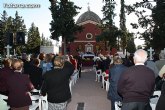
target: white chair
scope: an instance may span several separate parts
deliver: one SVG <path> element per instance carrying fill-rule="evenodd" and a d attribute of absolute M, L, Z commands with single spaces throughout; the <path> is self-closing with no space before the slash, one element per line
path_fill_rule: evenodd
<path fill-rule="evenodd" d="M 71 95 L 72 93 L 72 86 L 73 80 L 70 80 L 69 84 Z"/>
<path fill-rule="evenodd" d="M 110 83 L 108 78 L 106 82 L 105 80 L 106 87 L 106 91 L 110 90 L 109 89 L 109 87 Z"/>
<path fill-rule="evenodd" d="M 79 70 L 75 71 L 71 77 L 72 83 L 72 85 L 76 84 L 76 83 L 79 78 L 79 71 L 77 71 Z"/>
<path fill-rule="evenodd" d="M 122 103 L 119 101 L 117 102 L 115 102 L 115 110 L 121 110 Z"/>
<path fill-rule="evenodd" d="M 109 82 L 109 81 L 107 77 L 109 77 L 109 74 L 106 74 L 104 71 L 101 76 L 102 76 L 102 82 L 103 90 L 105 87 L 107 92 L 107 90 L 109 87 L 108 88 L 109 84 L 108 86 Z"/>
<path fill-rule="evenodd" d="M 153 96 L 155 97 L 150 99 L 150 103 L 152 110 L 155 110 L 156 106 L 156 105 L 161 94 L 161 91 L 154 91 Z"/>
<path fill-rule="evenodd" d="M 99 82 L 100 82 L 100 78 L 102 74 L 102 73 L 101 69 L 100 69 L 96 71 L 96 81 Z"/>
<path fill-rule="evenodd" d="M 41 109 L 44 110 L 48 110 L 48 106 L 47 95 L 45 96 L 40 96 L 41 98 Z"/>
<path fill-rule="evenodd" d="M 39 95 L 31 95 L 30 98 L 31 96 L 32 104 L 29 108 L 30 110 L 34 110 L 38 109 L 41 110 L 41 99 Z"/>
<path fill-rule="evenodd" d="M 0 94 L 0 110 L 7 110 L 11 107 L 9 106 L 8 106 L 6 101 L 4 100 L 8 100 L 8 97 L 4 95 Z"/>
<path fill-rule="evenodd" d="M 93 70 L 96 71 L 96 65 L 93 65 Z"/>

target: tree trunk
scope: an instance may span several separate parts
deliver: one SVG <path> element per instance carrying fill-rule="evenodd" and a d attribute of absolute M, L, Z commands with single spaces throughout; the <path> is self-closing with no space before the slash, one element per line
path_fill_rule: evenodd
<path fill-rule="evenodd" d="M 66 49 L 66 39 L 67 38 L 63 37 L 63 48 L 64 46 L 63 51 L 65 56 L 67 54 Z"/>

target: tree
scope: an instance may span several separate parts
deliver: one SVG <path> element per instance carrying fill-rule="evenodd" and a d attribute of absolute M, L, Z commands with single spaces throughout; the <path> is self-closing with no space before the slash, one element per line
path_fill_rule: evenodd
<path fill-rule="evenodd" d="M 14 19 L 13 17 L 13 23 L 12 27 L 11 32 L 13 32 L 14 38 L 14 48 L 16 49 L 16 53 L 20 55 L 25 48 L 25 45 L 16 44 L 16 33 L 19 32 L 24 32 L 26 35 L 27 30 L 26 29 L 26 24 L 25 26 L 24 21 L 22 17 L 23 16 L 19 16 L 17 11 L 16 10 L 15 17 Z"/>
<path fill-rule="evenodd" d="M 118 29 L 114 24 L 114 17 L 117 15 L 114 13 L 115 5 L 116 3 L 112 0 L 103 0 L 103 1 L 105 4 L 102 9 L 103 15 L 104 15 L 102 21 L 102 25 L 100 27 L 102 31 L 102 33 L 100 35 L 96 36 L 96 41 L 103 41 L 105 44 L 105 49 L 107 49 L 107 40 L 108 42 L 108 46 L 112 47 L 110 48 L 115 47 L 117 47 L 117 37 L 119 34 L 120 33 Z"/>
<path fill-rule="evenodd" d="M 134 53 L 136 51 L 136 47 L 134 41 L 134 37 L 133 33 L 129 33 L 128 36 L 129 40 L 128 38 L 126 50 L 130 53 Z"/>
<path fill-rule="evenodd" d="M 138 17 L 138 24 L 136 23 L 131 23 L 132 27 L 138 29 L 139 27 L 144 29 L 144 32 L 139 32 L 137 33 L 141 36 L 138 38 L 143 39 L 145 40 L 146 49 L 147 48 L 151 46 L 157 51 L 159 51 L 165 47 L 165 32 L 163 23 L 164 25 L 165 23 L 165 8 L 164 10 L 165 4 L 165 0 L 154 0 L 152 1 L 144 0 L 141 2 L 136 2 L 135 4 L 127 6 L 127 10 L 128 14 L 133 13 Z M 151 11 L 153 13 L 151 14 L 146 14 L 147 10 Z M 156 3 L 155 7 L 152 2 L 156 2 Z M 138 9 L 140 8 L 141 10 Z"/>
<path fill-rule="evenodd" d="M 46 40 L 43 33 L 42 32 L 41 41 L 41 45 L 44 46 L 45 46 Z"/>
<path fill-rule="evenodd" d="M 127 46 L 128 35 L 127 37 L 128 34 L 127 33 L 126 23 L 125 12 L 125 4 L 124 0 L 121 0 L 121 4 L 120 17 L 120 28 L 122 32 L 122 36 L 121 34 L 120 39 L 122 41 L 120 41 L 123 52 L 124 53 Z"/>
<path fill-rule="evenodd" d="M 20 49 L 25 47 L 23 45 L 19 46 L 21 45 L 17 45 L 15 44 L 16 34 L 18 32 L 25 32 L 26 34 L 26 24 L 25 26 L 24 21 L 21 16 L 19 16 L 17 11 L 16 10 L 15 17 L 16 18 L 12 18 L 11 16 L 8 17 L 7 13 L 4 9 L 1 19 L 1 27 L 2 27 L 0 31 L 1 34 L 0 39 L 0 47 L 4 48 L 5 44 L 6 46 L 7 37 L 7 33 L 13 33 L 14 41 L 13 49 L 14 48 L 15 48 L 17 53 L 19 51 L 20 54 L 22 51 L 22 49 Z"/>
<path fill-rule="evenodd" d="M 28 36 L 27 41 L 27 48 L 29 53 L 39 53 L 39 49 L 41 42 L 40 34 L 38 28 L 39 27 L 36 27 L 34 23 L 32 23 L 30 28 L 29 29 L 28 34 L 27 38 Z"/>
<path fill-rule="evenodd" d="M 0 31 L 0 50 L 1 50 L 0 54 L 3 54 L 5 45 L 6 44 L 5 40 L 6 42 L 6 37 L 5 37 L 7 30 L 7 22 L 8 16 L 6 11 L 4 9 L 2 16 L 1 15 L 0 26 L 1 24 Z"/>
<path fill-rule="evenodd" d="M 26 32 L 26 25 L 24 23 L 24 19 L 23 21 L 22 16 L 19 16 L 17 11 L 16 10 L 15 17 L 13 20 L 13 31 L 14 33 L 19 32 Z"/>
<path fill-rule="evenodd" d="M 165 48 L 165 0 L 157 0 L 156 6 L 152 9 L 152 17 L 155 24 L 154 27 L 153 31 L 151 35 L 153 39 L 151 39 L 151 45 L 153 45 L 153 48 L 157 49 L 159 51 Z"/>
<path fill-rule="evenodd" d="M 51 34 L 51 37 L 49 37 L 55 40 L 58 40 L 59 42 L 59 38 L 61 35 L 64 42 L 64 54 L 66 54 L 66 46 L 67 42 L 72 42 L 75 38 L 75 33 L 82 30 L 82 27 L 75 24 L 74 18 L 72 17 L 74 17 L 78 14 L 77 9 L 81 9 L 77 6 L 73 4 L 75 3 L 65 0 L 61 0 L 61 2 L 57 2 L 53 0 L 51 0 L 51 2 L 54 1 L 51 6 L 50 9 L 50 10 L 52 14 L 52 19 L 53 19 L 50 24 L 51 26 L 50 30 Z"/>

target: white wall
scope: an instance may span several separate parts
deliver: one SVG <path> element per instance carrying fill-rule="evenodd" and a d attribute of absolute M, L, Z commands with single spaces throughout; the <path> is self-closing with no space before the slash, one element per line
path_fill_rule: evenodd
<path fill-rule="evenodd" d="M 45 53 L 46 54 L 50 53 L 57 54 L 59 53 L 59 47 L 55 46 L 40 46 L 40 53 Z"/>

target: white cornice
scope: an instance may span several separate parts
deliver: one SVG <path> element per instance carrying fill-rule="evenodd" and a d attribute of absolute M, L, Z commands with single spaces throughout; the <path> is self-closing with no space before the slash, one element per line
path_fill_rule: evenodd
<path fill-rule="evenodd" d="M 85 42 L 89 43 L 92 42 L 97 42 L 95 41 L 85 41 L 81 40 L 83 41 L 73 41 L 76 42 Z"/>
<path fill-rule="evenodd" d="M 97 41 L 92 40 L 94 41 L 86 41 L 80 40 L 82 41 L 76 41 L 76 40 L 73 42 L 78 43 L 83 43 L 83 42 L 87 43 L 91 43 L 91 42 L 95 43 Z M 63 41 L 62 43 L 64 43 Z"/>
<path fill-rule="evenodd" d="M 84 25 L 90 23 L 95 25 L 99 25 L 101 24 L 96 22 L 89 20 L 86 21 L 78 24 L 76 25 Z"/>

